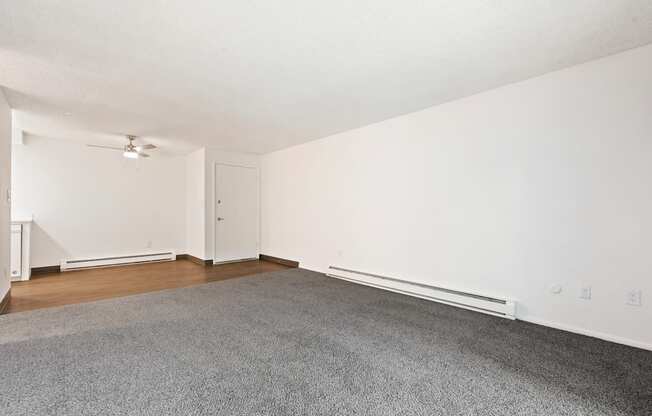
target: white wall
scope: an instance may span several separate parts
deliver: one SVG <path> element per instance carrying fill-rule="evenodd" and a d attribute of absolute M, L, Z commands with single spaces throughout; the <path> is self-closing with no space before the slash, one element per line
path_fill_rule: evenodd
<path fill-rule="evenodd" d="M 186 156 L 186 249 L 186 253 L 201 259 L 206 259 L 205 234 L 206 199 L 205 196 L 205 169 L 206 151 L 202 148 Z"/>
<path fill-rule="evenodd" d="M 55 265 L 62 259 L 139 252 L 161 249 L 173 249 L 203 259 L 213 259 L 214 226 L 214 165 L 219 162 L 259 168 L 259 156 L 211 149 L 200 149 L 185 156 L 173 157 L 157 154 L 146 160 L 126 160 L 119 153 L 88 148 L 78 143 L 31 136 L 26 136 L 24 145 L 16 145 L 13 152 L 14 164 L 14 211 L 20 215 L 34 215 L 35 220 L 32 233 L 32 267 Z M 130 185 L 130 179 L 134 179 L 135 188 Z"/>
<path fill-rule="evenodd" d="M 421 282 L 502 295 L 519 301 L 518 317 L 652 349 L 652 65 L 652 45 L 389 120 L 263 156 L 262 161 L 262 253 L 300 261 L 303 267 L 320 271 L 334 265 Z M 643 289 L 643 307 L 625 306 L 626 291 L 635 288 Z M 581 285 L 593 286 L 593 300 L 587 301 L 578 298 Z M 562 294 L 552 295 L 548 287 L 558 283 L 564 286 Z"/>
<path fill-rule="evenodd" d="M 15 145 L 13 151 L 13 209 L 16 214 L 35 216 L 32 231 L 32 267 L 56 265 L 65 258 L 139 253 L 162 249 L 173 249 L 180 253 L 185 252 L 186 227 L 185 158 L 157 154 L 149 159 L 129 160 L 122 157 L 121 153 L 91 148 L 79 143 L 29 136 L 25 136 L 25 145 Z"/>
<path fill-rule="evenodd" d="M 11 134 L 12 130 L 11 121 L 11 110 L 0 87 L 0 300 L 3 299 L 10 287 L 10 252 L 10 204 L 7 199 L 7 192 L 10 188 L 11 180 Z"/>

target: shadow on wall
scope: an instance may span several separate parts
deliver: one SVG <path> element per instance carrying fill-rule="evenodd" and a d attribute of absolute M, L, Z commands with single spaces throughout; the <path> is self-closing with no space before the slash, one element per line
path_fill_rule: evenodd
<path fill-rule="evenodd" d="M 31 240 L 31 267 L 41 267 L 58 265 L 62 259 L 65 259 L 69 257 L 69 253 L 55 240 L 36 222 L 32 223 Z"/>

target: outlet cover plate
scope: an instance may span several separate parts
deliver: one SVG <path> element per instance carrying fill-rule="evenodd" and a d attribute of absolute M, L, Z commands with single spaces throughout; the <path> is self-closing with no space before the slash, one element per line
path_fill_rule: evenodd
<path fill-rule="evenodd" d="M 638 306 L 642 306 L 642 292 L 640 289 L 636 289 L 628 292 L 627 295 L 626 303 L 627 305 Z"/>
<path fill-rule="evenodd" d="M 580 298 L 586 300 L 590 300 L 591 298 L 591 287 L 589 286 L 584 286 L 586 287 L 582 287 L 580 291 Z"/>

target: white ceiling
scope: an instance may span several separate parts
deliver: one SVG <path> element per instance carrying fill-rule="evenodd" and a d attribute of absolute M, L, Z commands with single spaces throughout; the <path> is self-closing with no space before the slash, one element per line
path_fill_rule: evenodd
<path fill-rule="evenodd" d="M 652 42 L 652 0 L 400 0 L 249 0 L 162 1 L 0 0 L 0 81 L 26 132 L 67 139 L 122 143 L 119 133 L 138 134 L 172 152 L 184 152 L 202 145 L 249 152 L 264 153 L 435 105 L 440 103 Z"/>

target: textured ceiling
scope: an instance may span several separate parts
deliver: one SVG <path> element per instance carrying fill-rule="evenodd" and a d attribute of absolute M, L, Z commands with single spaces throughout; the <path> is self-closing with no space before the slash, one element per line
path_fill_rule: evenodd
<path fill-rule="evenodd" d="M 181 152 L 205 145 L 232 150 L 263 153 L 361 126 L 652 42 L 652 0 L 595 0 L 552 1 L 548 0 L 378 0 L 368 1 L 328 0 L 176 1 L 0 0 L 0 81 L 12 106 L 19 111 L 20 124 L 30 133 L 68 139 L 122 143 L 119 133 L 138 134 L 170 151 Z"/>

